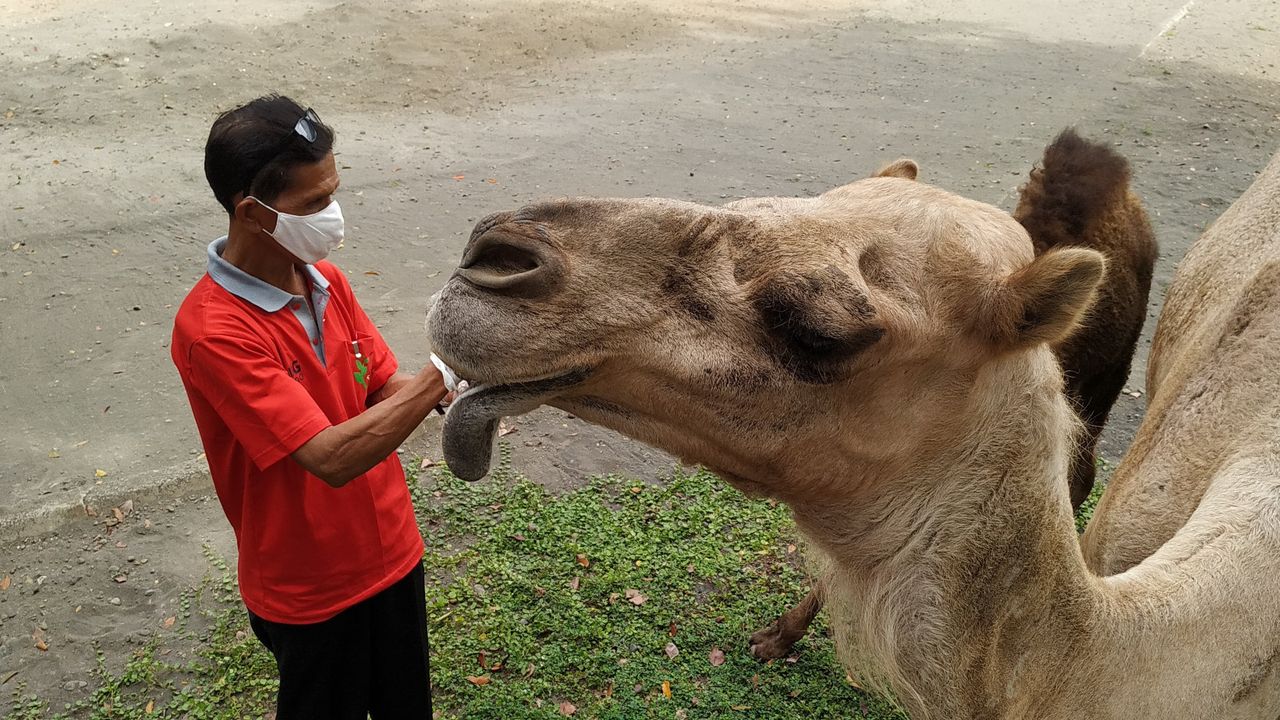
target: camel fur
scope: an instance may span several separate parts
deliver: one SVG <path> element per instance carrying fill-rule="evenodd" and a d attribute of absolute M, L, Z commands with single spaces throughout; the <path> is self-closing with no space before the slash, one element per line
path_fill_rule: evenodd
<path fill-rule="evenodd" d="M 1141 201 L 1129 187 L 1130 172 L 1127 161 L 1109 145 L 1085 140 L 1069 127 L 1045 148 L 1041 167 L 1033 168 L 1013 215 L 1029 233 L 1037 256 L 1053 248 L 1084 247 L 1102 252 L 1108 264 L 1094 304 L 1075 332 L 1052 348 L 1064 372 L 1066 395 L 1083 422 L 1068 476 L 1072 508 L 1077 511 L 1092 491 L 1096 472 L 1096 445 L 1108 415 L 1127 380 L 1134 351 L 1146 316 L 1148 295 L 1157 252 L 1154 234 Z M 796 606 L 750 637 L 750 652 L 762 661 L 787 656 L 821 609 L 824 583 L 819 577 L 810 593 Z M 876 175 L 916 179 L 919 169 L 911 160 L 899 160 L 879 170 Z"/>

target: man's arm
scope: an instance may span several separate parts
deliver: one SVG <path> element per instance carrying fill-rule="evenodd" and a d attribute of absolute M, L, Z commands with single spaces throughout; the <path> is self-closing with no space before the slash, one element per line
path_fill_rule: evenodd
<path fill-rule="evenodd" d="M 384 383 L 382 387 L 369 395 L 366 403 L 367 407 L 372 407 L 380 403 L 389 398 L 409 383 L 415 376 L 402 371 L 398 371 Z"/>
<path fill-rule="evenodd" d="M 432 365 L 414 375 L 397 373 L 378 391 L 386 398 L 354 418 L 322 430 L 291 454 L 292 458 L 309 472 L 334 487 L 341 487 L 369 470 L 394 452 L 435 407 L 447 392 L 441 373 Z M 403 380 L 393 387 L 393 382 L 402 376 Z"/>

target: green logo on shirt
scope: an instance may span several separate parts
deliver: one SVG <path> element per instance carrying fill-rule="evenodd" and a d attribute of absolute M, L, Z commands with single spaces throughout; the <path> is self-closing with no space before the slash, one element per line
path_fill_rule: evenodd
<path fill-rule="evenodd" d="M 368 384 L 368 374 L 369 368 L 360 350 L 357 342 L 353 341 L 352 344 L 356 369 L 353 375 L 356 382 L 367 390 Z"/>
<path fill-rule="evenodd" d="M 368 366 L 359 359 L 357 357 L 356 364 L 356 370 L 353 374 L 356 382 L 367 389 L 367 382 Z"/>

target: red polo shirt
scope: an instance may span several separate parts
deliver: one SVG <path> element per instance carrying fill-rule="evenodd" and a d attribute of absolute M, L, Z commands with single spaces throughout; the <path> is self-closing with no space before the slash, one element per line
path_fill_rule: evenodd
<path fill-rule="evenodd" d="M 175 318 L 172 355 L 188 395 L 218 496 L 237 537 L 239 587 L 248 610 L 269 621 L 294 624 L 318 623 L 396 583 L 421 561 L 423 548 L 399 457 L 393 453 L 367 473 L 336 489 L 304 470 L 289 455 L 322 430 L 364 412 L 368 395 L 381 387 L 397 370 L 395 357 L 356 300 L 343 274 L 329 262 L 311 268 L 314 317 L 303 300 L 254 279 L 221 260 L 219 240 L 210 247 L 210 270 L 187 295 Z"/>

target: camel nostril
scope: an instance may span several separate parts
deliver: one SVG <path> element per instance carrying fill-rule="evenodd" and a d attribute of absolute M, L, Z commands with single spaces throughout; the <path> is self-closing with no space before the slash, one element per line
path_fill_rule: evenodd
<path fill-rule="evenodd" d="M 553 251 L 540 243 L 522 237 L 503 234 L 488 233 L 478 239 L 469 247 L 457 272 L 458 276 L 475 286 L 502 294 L 528 298 L 546 294 L 553 289 L 561 276 L 559 260 Z"/>
<path fill-rule="evenodd" d="M 539 258 L 535 255 L 522 248 L 518 248 L 506 243 L 488 243 L 464 263 L 463 268 L 470 269 L 484 270 L 501 275 L 513 275 L 534 270 L 540 266 Z"/>

